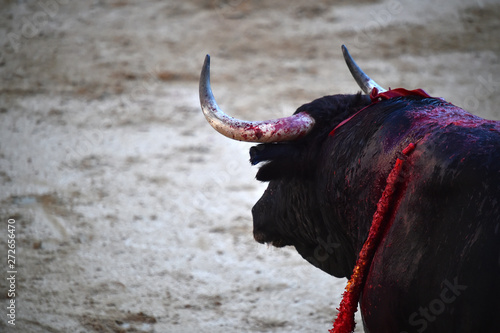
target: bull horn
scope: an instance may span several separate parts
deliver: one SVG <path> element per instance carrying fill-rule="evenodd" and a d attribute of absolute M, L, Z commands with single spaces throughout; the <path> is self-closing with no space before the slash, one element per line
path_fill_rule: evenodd
<path fill-rule="evenodd" d="M 241 141 L 266 143 L 271 142 L 290 141 L 301 137 L 305 135 L 313 128 L 315 121 L 311 116 L 304 112 L 293 115 L 289 117 L 265 121 L 245 121 L 236 119 L 229 116 L 220 109 L 215 100 L 211 89 L 210 80 L 210 58 L 207 54 L 200 77 L 199 90 L 201 108 L 209 124 L 220 133 L 230 138 Z"/>
<path fill-rule="evenodd" d="M 373 88 L 377 88 L 378 93 L 388 91 L 379 85 L 373 80 L 364 73 L 356 63 L 351 56 L 345 45 L 342 45 L 342 50 L 344 58 L 349 69 L 352 75 L 361 89 L 367 94 L 370 95 L 373 89 Z"/>

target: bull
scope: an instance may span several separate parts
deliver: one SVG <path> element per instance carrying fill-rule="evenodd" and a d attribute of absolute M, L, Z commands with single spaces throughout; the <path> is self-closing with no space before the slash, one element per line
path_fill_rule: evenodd
<path fill-rule="evenodd" d="M 500 310 L 500 122 L 482 119 L 440 98 L 433 98 L 421 90 L 410 91 L 402 89 L 385 90 L 362 71 L 343 46 L 344 57 L 352 74 L 364 93 L 326 96 L 303 105 L 290 117 L 258 122 L 238 120 L 225 114 L 215 102 L 210 85 L 208 54 L 202 70 L 200 81 L 200 98 L 202 111 L 210 124 L 219 132 L 233 139 L 259 143 L 250 149 L 251 164 L 261 164 L 256 176 L 259 181 L 269 182 L 268 188 L 253 208 L 253 236 L 257 242 L 271 244 L 276 247 L 293 246 L 304 259 L 328 274 L 349 279 L 345 295 L 353 292 L 354 312 L 359 301 L 365 332 L 496 332 L 500 330 L 497 317 Z M 333 332 L 352 331 L 354 327 L 335 321 Z"/>

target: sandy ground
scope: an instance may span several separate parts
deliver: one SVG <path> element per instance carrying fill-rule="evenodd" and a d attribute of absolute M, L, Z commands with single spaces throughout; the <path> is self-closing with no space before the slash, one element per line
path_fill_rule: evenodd
<path fill-rule="evenodd" d="M 346 280 L 333 278 L 305 262 L 292 248 L 274 249 L 253 242 L 250 210 L 266 186 L 253 180 L 257 168 L 248 165 L 248 143 L 233 142 L 217 134 L 204 120 L 199 107 L 197 81 L 205 53 L 212 55 L 212 85 L 219 103 L 230 115 L 251 120 L 289 116 L 298 106 L 323 95 L 358 91 L 341 57 L 340 44 L 346 44 L 363 69 L 385 87 L 422 88 L 488 119 L 500 119 L 500 41 L 499 1 L 415 1 L 283 1 L 273 5 L 260 0 L 122 1 L 5 1 L 0 2 L 0 182 L 0 246 L 1 332 L 325 332 L 331 327 Z M 7 242 L 9 218 L 15 220 L 15 326 L 8 324 Z"/>

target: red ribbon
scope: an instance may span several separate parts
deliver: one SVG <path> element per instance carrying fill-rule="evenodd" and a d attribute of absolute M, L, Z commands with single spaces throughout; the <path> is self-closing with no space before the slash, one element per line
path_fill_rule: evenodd
<path fill-rule="evenodd" d="M 332 333 L 353 333 L 355 326 L 355 322 L 354 317 L 357 307 L 361 291 L 364 285 L 367 273 L 372 262 L 376 249 L 383 237 L 384 231 L 388 222 L 387 215 L 391 206 L 394 202 L 394 195 L 398 181 L 402 180 L 400 176 L 404 161 L 398 157 L 395 165 L 387 177 L 386 186 L 382 195 L 377 204 L 377 208 L 372 221 L 368 236 L 361 250 L 352 274 L 343 294 L 343 298 L 338 309 L 338 315 L 334 322 L 333 327 L 329 332 Z M 410 143 L 402 152 L 405 155 L 410 154 L 416 147 L 414 143 Z"/>
<path fill-rule="evenodd" d="M 425 91 L 421 89 L 409 90 L 402 88 L 391 89 L 387 91 L 380 93 L 378 92 L 377 88 L 373 88 L 371 92 L 370 97 L 372 103 L 365 107 L 360 110 L 353 115 L 339 123 L 328 135 L 333 136 L 336 130 L 342 126 L 358 114 L 364 110 L 377 103 L 381 101 L 397 97 L 412 96 L 419 96 L 428 98 L 432 98 Z"/>
<path fill-rule="evenodd" d="M 328 332 L 333 333 L 353 333 L 355 326 L 354 314 L 357 310 L 360 294 L 365 282 L 366 276 L 373 259 L 376 250 L 382 238 L 386 226 L 385 223 L 389 222 L 386 217 L 393 200 L 393 196 L 396 189 L 397 182 L 401 180 L 399 176 L 403 166 L 404 160 L 397 158 L 396 163 L 388 176 L 383 194 L 379 200 L 375 214 L 374 214 L 368 236 L 360 252 L 350 279 L 347 284 L 342 300 L 338 309 L 338 314 L 334 322 L 333 328 Z M 420 96 L 426 98 L 431 98 L 423 89 L 407 90 L 402 88 L 392 89 L 381 93 L 375 88 L 373 88 L 370 95 L 371 103 L 337 125 L 330 133 L 332 137 L 335 133 L 335 131 L 361 112 L 373 105 L 381 101 L 397 97 L 412 96 Z M 415 148 L 415 144 L 411 143 L 402 151 L 403 155 L 409 155 Z"/>
<path fill-rule="evenodd" d="M 370 97 L 372 101 L 372 104 L 380 101 L 388 99 L 397 97 L 412 96 L 419 96 L 427 98 L 430 98 L 431 96 L 427 94 L 424 90 L 420 89 L 411 90 L 407 90 L 403 88 L 390 89 L 390 90 L 380 93 L 378 92 L 377 88 L 373 88 L 371 92 Z"/>

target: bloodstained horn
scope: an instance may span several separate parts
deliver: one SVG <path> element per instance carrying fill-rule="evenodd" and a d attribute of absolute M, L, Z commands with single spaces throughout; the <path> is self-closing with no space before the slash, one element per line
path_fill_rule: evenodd
<path fill-rule="evenodd" d="M 200 102 L 202 111 L 210 125 L 220 133 L 230 138 L 241 141 L 266 143 L 267 142 L 291 141 L 304 136 L 313 128 L 315 121 L 311 116 L 304 112 L 299 113 L 289 117 L 265 121 L 249 121 L 239 120 L 229 116 L 220 109 L 216 102 L 211 89 L 210 80 L 210 58 L 207 54 L 201 73 L 199 87 Z"/>

